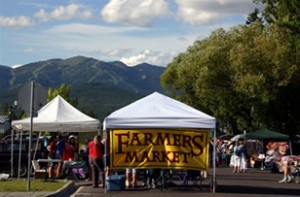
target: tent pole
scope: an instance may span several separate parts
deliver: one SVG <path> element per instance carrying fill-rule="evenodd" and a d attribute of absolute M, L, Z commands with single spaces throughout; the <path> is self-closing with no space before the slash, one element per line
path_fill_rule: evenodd
<path fill-rule="evenodd" d="M 14 144 L 13 145 L 14 141 L 14 129 L 11 129 L 11 179 L 13 176 L 13 152 L 14 154 L 13 150 Z"/>
<path fill-rule="evenodd" d="M 212 184 L 213 188 L 212 192 L 215 193 L 216 187 L 216 129 L 214 129 L 213 132 L 213 140 L 214 138 L 213 143 L 213 182 Z"/>
<path fill-rule="evenodd" d="M 263 137 L 262 139 L 262 151 L 261 151 L 265 156 L 266 153 L 264 151 L 264 145 L 265 147 Z M 261 162 L 261 170 L 264 170 L 264 162 L 265 158 L 263 158 Z"/>
<path fill-rule="evenodd" d="M 292 146 L 291 140 L 289 140 L 290 151 L 290 155 L 293 155 Z"/>
<path fill-rule="evenodd" d="M 37 138 L 35 149 L 33 156 L 33 158 L 31 159 L 35 160 L 36 155 L 39 143 L 41 135 L 41 131 L 39 131 L 38 140 Z"/>
<path fill-rule="evenodd" d="M 105 130 L 103 130 L 103 136 L 105 140 L 104 141 L 105 145 L 104 143 L 105 146 L 103 147 L 105 148 L 104 153 L 105 154 L 104 159 L 104 192 L 106 195 L 107 191 L 107 187 L 106 183 L 107 184 L 106 169 L 107 168 L 106 163 L 107 163 L 106 160 L 108 159 L 107 154 L 107 140 L 111 138 L 108 138 L 108 135 L 110 135 L 110 132 L 108 129 L 109 132 L 108 132 Z"/>
<path fill-rule="evenodd" d="M 23 132 L 21 129 L 20 133 L 19 144 L 20 142 L 19 146 L 19 150 L 18 163 L 18 179 L 20 179 L 21 165 L 21 158 L 22 150 L 23 142 L 23 138 L 22 134 L 23 136 Z"/>
<path fill-rule="evenodd" d="M 27 175 L 27 190 L 30 190 L 30 177 L 31 161 L 31 149 L 32 139 L 33 123 L 33 112 L 34 96 L 34 87 L 35 85 L 33 80 L 31 83 L 31 94 L 30 111 L 30 127 L 29 138 L 29 142 L 28 159 L 28 166 L 27 170 L 28 168 Z"/>

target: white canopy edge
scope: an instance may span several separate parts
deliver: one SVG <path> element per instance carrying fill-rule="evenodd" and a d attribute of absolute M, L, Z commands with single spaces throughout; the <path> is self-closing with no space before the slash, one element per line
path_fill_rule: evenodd
<path fill-rule="evenodd" d="M 105 118 L 103 125 L 104 130 L 108 129 L 125 128 L 192 128 L 211 129 L 215 129 L 215 118 L 206 114 L 172 98 L 166 96 L 157 92 L 155 92 L 141 99 L 134 102 L 129 105 L 114 112 L 110 115 Z"/>
<path fill-rule="evenodd" d="M 33 117 L 33 131 L 44 131 L 55 132 L 59 131 L 68 132 L 82 132 L 97 131 L 100 126 L 100 121 L 96 119 L 90 117 L 80 111 L 67 102 L 59 95 L 51 101 L 38 111 L 38 117 Z M 12 126 L 18 130 L 30 130 L 31 122 L 30 118 L 20 120 L 12 121 Z"/>

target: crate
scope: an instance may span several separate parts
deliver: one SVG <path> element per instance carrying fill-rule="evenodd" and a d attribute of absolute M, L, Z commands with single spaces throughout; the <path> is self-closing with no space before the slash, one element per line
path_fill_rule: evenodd
<path fill-rule="evenodd" d="M 123 175 L 112 175 L 107 177 L 106 178 L 106 187 L 107 191 L 117 191 L 124 190 L 125 188 L 125 176 Z"/>
<path fill-rule="evenodd" d="M 47 179 L 48 175 L 45 171 L 35 171 L 34 174 L 34 178 L 37 179 Z"/>

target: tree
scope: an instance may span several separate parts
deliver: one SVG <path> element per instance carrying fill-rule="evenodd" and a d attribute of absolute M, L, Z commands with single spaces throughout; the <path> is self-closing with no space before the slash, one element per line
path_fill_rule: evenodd
<path fill-rule="evenodd" d="M 71 87 L 66 85 L 63 83 L 60 87 L 56 88 L 49 88 L 48 91 L 48 95 L 47 102 L 49 102 L 53 99 L 58 95 L 59 95 L 63 98 L 68 102 L 74 106 L 76 107 L 78 104 L 78 99 L 71 100 L 70 95 Z"/>
<path fill-rule="evenodd" d="M 293 44 L 290 38 L 278 26 L 271 24 L 264 26 L 258 21 L 247 25 L 243 25 L 235 27 L 228 31 L 221 29 L 216 30 L 206 39 L 200 41 L 196 41 L 186 52 L 181 54 L 170 63 L 161 78 L 162 87 L 167 90 L 169 94 L 190 105 L 216 117 L 219 125 L 224 125 L 229 129 L 235 132 L 241 131 L 245 128 L 252 129 L 257 129 L 261 127 L 266 127 L 279 130 L 285 129 L 291 133 L 300 129 L 300 119 L 299 106 L 295 101 L 300 98 L 300 88 L 299 77 L 300 73 L 299 64 L 296 60 L 299 55 L 297 51 L 293 50 Z"/>
<path fill-rule="evenodd" d="M 287 65 L 294 67 L 298 71 L 300 68 L 300 64 L 299 60 L 300 48 L 300 0 L 290 0 L 286 1 L 276 0 L 255 0 L 256 3 L 262 3 L 265 7 L 263 15 L 267 22 L 279 28 L 282 34 L 286 39 L 284 44 L 288 44 L 289 52 L 289 61 Z M 284 110 L 288 109 L 290 110 L 286 113 L 286 117 L 289 123 L 283 124 L 286 130 L 300 130 L 297 119 L 299 120 L 299 113 L 295 111 L 299 111 L 299 105 L 294 99 L 299 99 L 299 95 L 290 92 L 295 92 L 299 91 L 299 72 L 295 72 L 290 84 L 288 84 L 286 88 L 281 88 L 280 90 L 282 94 L 280 97 L 280 102 L 274 104 L 275 109 L 280 105 Z"/>
<path fill-rule="evenodd" d="M 258 8 L 255 8 L 254 11 L 249 14 L 247 18 L 246 23 L 248 25 L 257 21 L 258 21 L 262 24 L 263 24 L 263 20 L 262 17 L 259 17 L 260 12 Z"/>
<path fill-rule="evenodd" d="M 300 33 L 300 1 L 298 0 L 254 0 L 257 4 L 262 3 L 265 7 L 264 12 L 263 10 L 263 15 L 265 19 L 268 23 L 275 23 L 281 27 L 286 28 L 291 31 L 295 35 Z"/>
<path fill-rule="evenodd" d="M 174 97 L 192 106 L 212 115 L 216 116 L 220 124 L 225 125 L 236 132 L 238 128 L 238 124 L 234 114 L 234 107 L 241 98 L 235 94 L 232 85 L 231 73 L 232 71 L 229 65 L 229 52 L 232 45 L 228 33 L 222 29 L 218 29 L 207 39 L 200 41 L 196 41 L 193 46 L 189 47 L 186 53 L 181 54 L 170 63 L 161 78 L 161 83 L 165 90 Z"/>

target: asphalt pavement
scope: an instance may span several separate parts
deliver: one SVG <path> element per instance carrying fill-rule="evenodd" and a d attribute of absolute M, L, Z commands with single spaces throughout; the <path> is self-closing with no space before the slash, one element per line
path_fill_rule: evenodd
<path fill-rule="evenodd" d="M 6 192 L 0 193 L 0 197 L 39 197 L 43 196 L 50 197 L 65 197 L 69 196 L 74 197 L 103 197 L 108 196 L 117 197 L 121 196 L 144 197 L 165 197 L 169 196 L 176 197 L 182 196 L 195 197 L 201 195 L 201 197 L 209 197 L 213 196 L 220 197 L 256 197 L 260 196 L 265 197 L 279 197 L 283 196 L 290 197 L 300 196 L 300 184 L 298 184 L 294 181 L 290 183 L 278 183 L 284 176 L 280 173 L 272 173 L 268 171 L 262 171 L 256 168 L 251 168 L 245 173 L 233 173 L 231 168 L 225 167 L 216 168 L 216 178 L 217 184 L 215 193 L 212 193 L 211 181 L 212 177 L 212 169 L 209 170 L 208 177 L 195 182 L 190 180 L 188 186 L 183 186 L 180 178 L 175 176 L 165 188 L 161 187 L 159 181 L 156 189 L 148 189 L 142 186 L 141 176 L 138 182 L 138 187 L 133 189 L 127 189 L 120 191 L 108 191 L 105 193 L 104 189 L 98 188 L 93 188 L 91 181 L 80 180 L 79 182 L 71 182 L 57 191 L 53 192 L 46 191 L 40 192 Z"/>
<path fill-rule="evenodd" d="M 245 173 L 233 173 L 231 168 L 227 167 L 220 167 L 216 169 L 216 176 L 217 184 L 215 193 L 212 193 L 211 181 L 212 175 L 212 169 L 209 170 L 208 177 L 196 182 L 190 180 L 188 186 L 182 186 L 182 182 L 180 179 L 176 179 L 169 183 L 167 187 L 163 188 L 159 186 L 155 189 L 148 189 L 142 186 L 142 182 L 138 181 L 138 187 L 133 189 L 128 189 L 121 191 L 107 191 L 107 194 L 103 189 L 97 188 L 92 188 L 92 184 L 87 182 L 78 184 L 78 189 L 70 196 L 75 197 L 113 196 L 152 197 L 156 196 L 159 197 L 173 196 L 171 197 L 186 196 L 192 197 L 201 195 L 202 197 L 217 196 L 228 196 L 233 197 L 237 196 L 241 197 L 254 196 L 300 196 L 300 184 L 295 183 L 295 181 L 288 183 L 278 183 L 284 176 L 280 173 L 272 173 L 268 171 L 262 171 L 256 168 L 255 169 L 251 168 Z"/>

